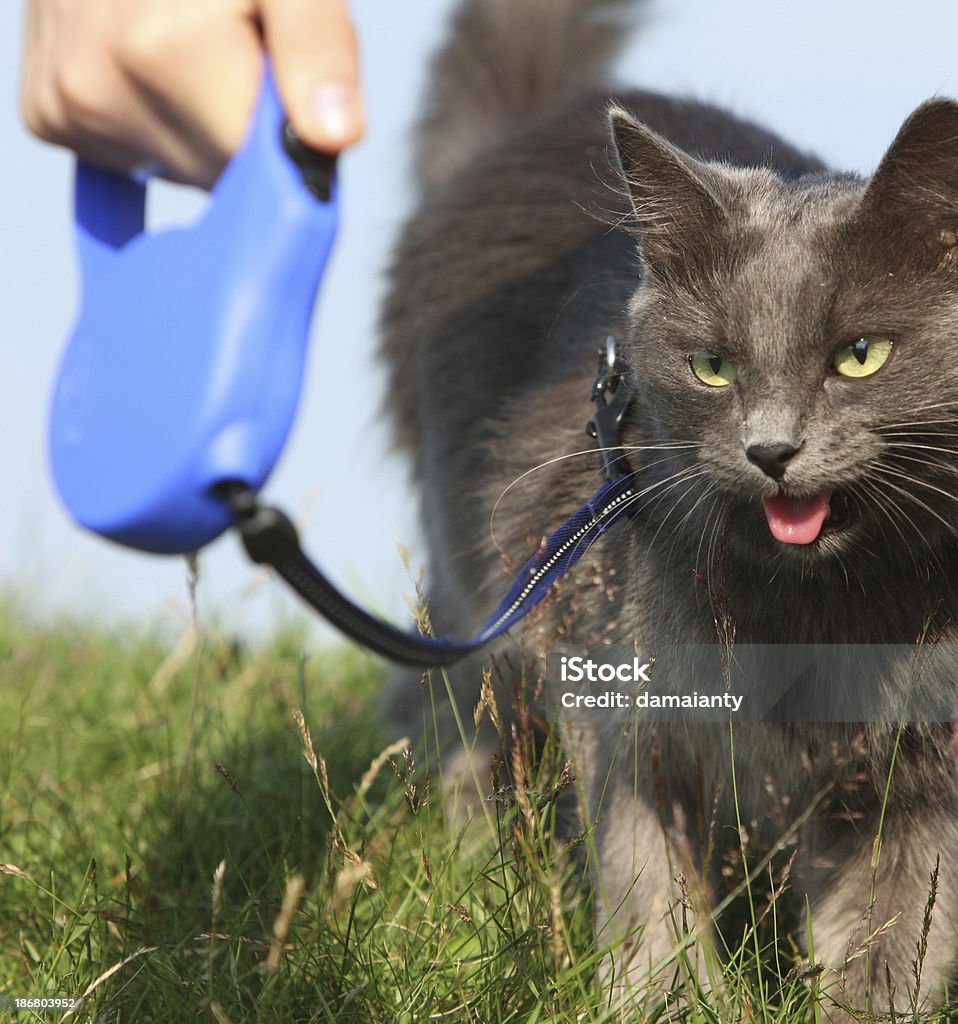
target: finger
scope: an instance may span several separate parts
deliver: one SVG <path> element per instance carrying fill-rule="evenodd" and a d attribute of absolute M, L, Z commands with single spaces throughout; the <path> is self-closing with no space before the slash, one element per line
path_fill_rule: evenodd
<path fill-rule="evenodd" d="M 228 13 L 209 4 L 199 9 L 187 0 L 168 0 L 163 16 L 150 21 L 141 17 L 117 42 L 117 59 L 135 91 L 137 103 L 117 108 L 125 123 L 116 122 L 114 131 L 140 147 L 145 155 L 167 168 L 171 177 L 210 187 L 245 135 L 262 75 L 262 44 L 255 26 L 248 16 L 242 16 L 236 6 Z"/>
<path fill-rule="evenodd" d="M 27 126 L 42 139 L 71 147 L 84 159 L 119 171 L 143 163 L 161 165 L 164 176 L 205 187 L 212 185 L 246 131 L 262 72 L 262 44 L 252 0 L 123 0 L 86 0 L 81 11 L 73 0 L 40 0 L 27 6 L 25 54 L 21 78 L 21 106 Z"/>
<path fill-rule="evenodd" d="M 357 41 L 345 0 L 261 0 L 260 8 L 266 47 L 272 58 L 278 87 L 288 115 L 298 134 L 310 146 L 328 152 L 339 152 L 359 139 L 364 129 L 364 112 L 359 84 Z"/>

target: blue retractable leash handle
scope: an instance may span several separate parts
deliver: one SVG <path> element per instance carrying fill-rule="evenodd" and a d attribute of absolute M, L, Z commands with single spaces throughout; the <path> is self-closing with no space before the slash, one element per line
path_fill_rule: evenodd
<path fill-rule="evenodd" d="M 151 553 L 193 553 L 235 524 L 253 561 L 270 565 L 315 609 L 349 636 L 393 661 L 423 667 L 447 665 L 506 631 L 529 613 L 593 542 L 634 508 L 631 475 L 615 438 L 631 393 L 613 349 L 592 390 L 597 412 L 592 426 L 604 455 L 608 479 L 594 496 L 553 534 L 519 574 L 503 601 L 471 642 L 444 640 L 402 632 L 368 613 L 339 592 L 302 551 L 294 526 L 280 510 L 260 505 L 257 496 L 281 453 L 299 401 L 311 311 L 337 226 L 334 160 L 303 147 L 289 129 L 268 68 L 246 141 L 218 180 L 203 218 L 193 227 L 150 233 L 144 229 L 145 187 L 126 177 L 78 163 L 76 177 L 76 236 L 83 288 L 80 313 L 62 361 L 54 393 L 50 423 L 49 452 L 53 477 L 64 504 L 80 525 L 120 543 Z"/>
<path fill-rule="evenodd" d="M 126 177 L 78 163 L 75 184 L 76 241 L 82 279 L 81 311 L 60 368 L 53 401 L 49 445 L 53 476 L 64 503 L 81 525 L 124 544 L 150 552 L 181 553 L 197 550 L 231 526 L 235 516 L 214 489 L 225 481 L 240 482 L 258 491 L 276 463 L 292 423 L 301 389 L 309 321 L 316 291 L 336 230 L 335 183 L 328 201 L 318 201 L 282 145 L 284 117 L 270 74 L 266 74 L 251 128 L 241 149 L 219 178 L 204 216 L 194 227 L 153 233 L 144 231 L 145 187 Z"/>

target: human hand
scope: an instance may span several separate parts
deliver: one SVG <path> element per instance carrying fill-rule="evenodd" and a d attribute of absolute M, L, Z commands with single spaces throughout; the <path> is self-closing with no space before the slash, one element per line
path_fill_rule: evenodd
<path fill-rule="evenodd" d="M 281 98 L 295 131 L 307 145 L 334 154 L 358 140 L 364 128 L 355 36 L 345 0 L 26 0 L 26 31 L 20 88 L 21 109 L 28 128 L 42 139 L 73 148 L 82 159 L 116 170 L 155 165 L 164 177 L 209 188 L 242 140 L 259 87 L 265 49 L 270 55 Z"/>

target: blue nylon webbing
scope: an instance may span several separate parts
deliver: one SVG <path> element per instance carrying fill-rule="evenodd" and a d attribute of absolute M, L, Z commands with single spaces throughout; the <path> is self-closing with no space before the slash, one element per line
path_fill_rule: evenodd
<path fill-rule="evenodd" d="M 634 509 L 629 499 L 634 495 L 631 474 L 606 482 L 592 498 L 549 537 L 542 549 L 526 563 L 498 607 L 479 632 L 473 644 L 477 646 L 500 635 L 523 618 L 538 605 L 555 582 L 577 563 L 593 543 L 625 515 Z"/>

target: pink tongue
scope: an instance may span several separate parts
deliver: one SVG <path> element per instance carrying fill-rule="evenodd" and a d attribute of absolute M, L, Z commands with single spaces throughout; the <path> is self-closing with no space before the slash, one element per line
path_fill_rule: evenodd
<path fill-rule="evenodd" d="M 828 513 L 831 490 L 826 489 L 808 498 L 795 498 L 779 495 L 763 498 L 768 525 L 773 536 L 780 542 L 794 544 L 809 544 L 816 540 L 820 533 Z"/>

